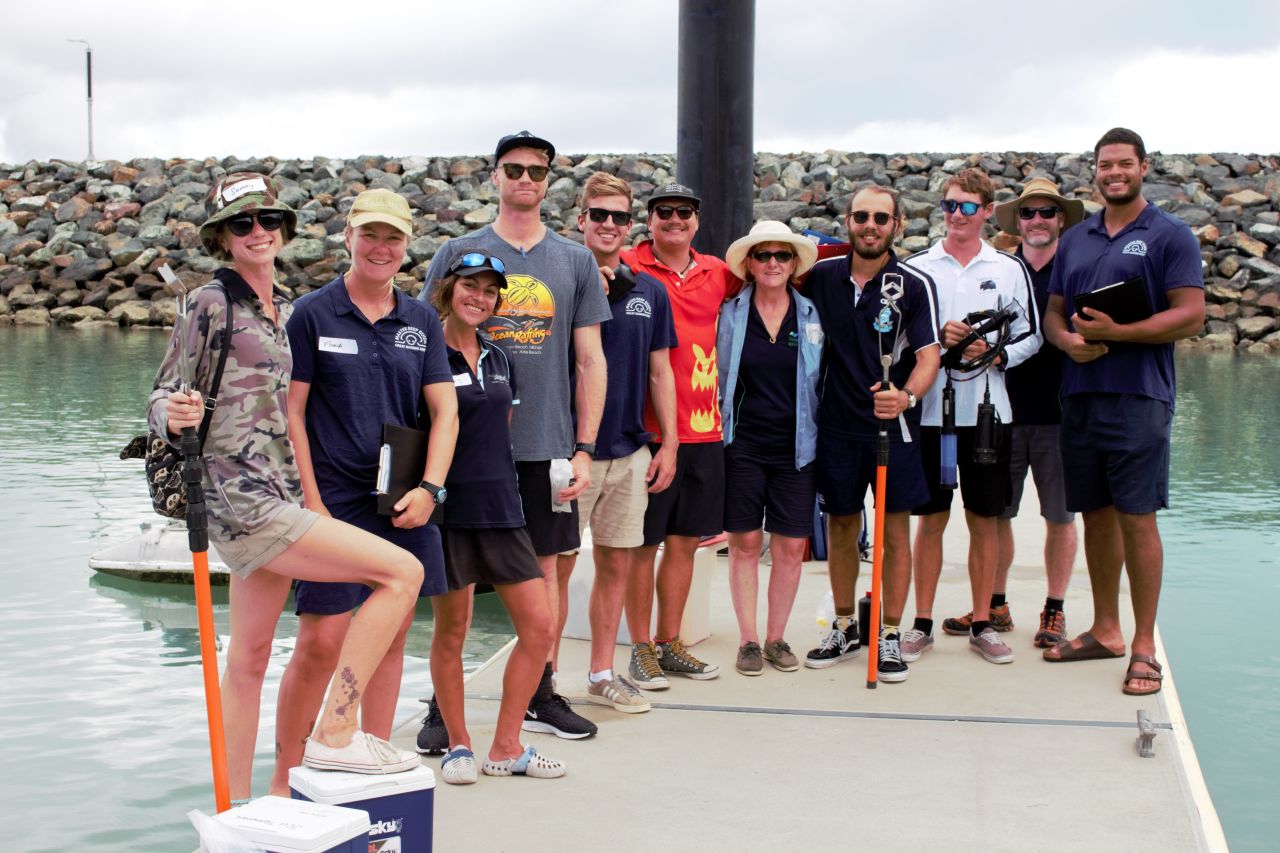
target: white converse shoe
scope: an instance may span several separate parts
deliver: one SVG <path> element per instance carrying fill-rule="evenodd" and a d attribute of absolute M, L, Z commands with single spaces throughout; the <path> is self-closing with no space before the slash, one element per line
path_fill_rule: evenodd
<path fill-rule="evenodd" d="M 307 740 L 302 764 L 316 769 L 335 770 L 368 774 L 388 774 L 409 771 L 421 765 L 419 756 L 415 752 L 398 749 L 386 741 L 357 729 L 348 745 L 343 747 L 332 747 L 324 744 L 313 737 Z"/>

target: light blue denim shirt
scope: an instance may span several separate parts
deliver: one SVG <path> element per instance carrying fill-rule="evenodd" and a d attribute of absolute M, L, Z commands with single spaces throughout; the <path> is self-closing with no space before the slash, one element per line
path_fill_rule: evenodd
<path fill-rule="evenodd" d="M 800 341 L 796 383 L 796 442 L 795 457 L 797 470 L 815 460 L 816 454 L 818 397 L 817 388 L 822 351 L 825 338 L 815 304 L 789 285 L 788 289 L 796 307 L 797 331 Z M 739 371 L 754 284 L 749 282 L 738 295 L 730 299 L 721 309 L 717 338 L 719 386 L 724 442 L 726 447 L 733 443 L 735 427 L 732 404 Z"/>

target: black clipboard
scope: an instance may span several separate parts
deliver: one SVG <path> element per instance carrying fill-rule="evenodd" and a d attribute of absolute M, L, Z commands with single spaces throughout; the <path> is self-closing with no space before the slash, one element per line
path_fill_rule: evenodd
<path fill-rule="evenodd" d="M 428 434 L 422 430 L 385 423 L 383 427 L 376 492 L 377 496 L 377 513 L 386 516 L 396 516 L 393 506 L 408 492 L 420 485 L 424 473 L 428 443 Z"/>
<path fill-rule="evenodd" d="M 1089 320 L 1088 309 L 1093 309 L 1106 314 L 1118 324 L 1129 324 L 1146 319 L 1154 314 L 1145 280 L 1141 275 L 1074 296 L 1074 306 L 1076 311 Z"/>

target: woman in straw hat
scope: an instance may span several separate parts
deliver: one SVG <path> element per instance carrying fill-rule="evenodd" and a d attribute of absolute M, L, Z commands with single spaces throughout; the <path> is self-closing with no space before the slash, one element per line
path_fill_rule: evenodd
<path fill-rule="evenodd" d="M 375 590 L 353 621 L 342 648 L 323 711 L 305 748 L 305 765 L 366 773 L 401 772 L 420 765 L 417 754 L 400 750 L 358 729 L 359 702 L 377 665 L 416 598 L 424 574 L 421 564 L 411 554 L 373 535 L 301 507 L 299 476 L 287 430 L 286 395 L 292 362 L 284 325 L 291 313 L 291 303 L 274 291 L 274 260 L 296 228 L 296 213 L 279 199 L 277 181 L 254 173 L 232 173 L 218 180 L 207 202 L 208 217 L 198 232 L 207 251 L 229 264 L 214 274 L 215 285 L 197 290 L 185 319 L 188 363 L 194 364 L 191 393 L 181 392 L 179 328 L 158 373 L 148 412 L 152 429 L 176 443 L 183 428 L 200 425 L 219 352 L 230 346 L 201 458 L 210 538 L 231 570 L 231 634 L 222 689 L 231 798 L 248 799 L 261 692 L 275 627 L 293 579 L 361 582 Z M 227 301 L 233 306 L 233 332 L 227 329 Z"/>
<path fill-rule="evenodd" d="M 760 675 L 766 659 L 779 671 L 797 671 L 800 663 L 782 636 L 799 586 L 804 544 L 811 531 L 816 487 L 814 463 L 816 448 L 817 382 L 824 334 L 814 304 L 795 290 L 794 283 L 816 262 L 816 246 L 778 221 L 757 222 L 748 235 L 732 243 L 725 257 L 729 267 L 748 284 L 721 310 L 717 343 L 725 456 L 725 529 L 728 533 L 732 600 L 741 632 L 736 667 L 742 675 Z M 768 603 L 765 643 L 761 646 L 757 626 L 758 567 L 762 541 L 762 521 L 769 534 L 772 561 L 767 598 Z"/>

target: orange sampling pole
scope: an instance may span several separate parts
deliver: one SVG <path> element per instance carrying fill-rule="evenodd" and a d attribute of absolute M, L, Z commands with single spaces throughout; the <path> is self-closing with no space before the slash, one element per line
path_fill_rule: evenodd
<path fill-rule="evenodd" d="M 876 689 L 878 682 L 878 660 L 881 605 L 881 587 L 884 552 L 884 532 L 887 497 L 887 470 L 889 459 L 889 441 L 886 421 L 881 420 L 877 443 L 877 458 L 872 580 L 871 584 L 868 633 L 869 652 L 868 656 L 867 689 Z M 880 389 L 888 390 L 891 386 L 889 373 L 892 362 L 892 355 L 884 355 L 880 358 L 883 369 L 883 379 Z"/>

